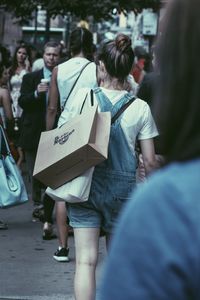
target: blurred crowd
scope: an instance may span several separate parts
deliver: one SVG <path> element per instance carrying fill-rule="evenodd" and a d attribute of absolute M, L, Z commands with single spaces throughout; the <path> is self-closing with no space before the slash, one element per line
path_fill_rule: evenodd
<path fill-rule="evenodd" d="M 19 168 L 25 163 L 27 167 L 31 187 L 30 196 L 34 207 L 32 215 L 44 223 L 42 238 L 48 240 L 55 238 L 53 212 L 56 206 L 56 220 L 58 240 L 58 247 L 52 258 L 59 262 L 66 262 L 70 260 L 68 243 L 69 225 L 73 228 L 75 245 L 76 265 L 74 284 L 75 300 L 94 300 L 96 293 L 96 268 L 98 260 L 99 237 L 104 235 L 109 253 L 101 290 L 102 299 L 199 299 L 199 250 L 198 245 L 200 241 L 199 224 L 200 141 L 199 120 L 199 76 L 198 59 L 200 44 L 197 37 L 200 30 L 199 12 L 200 8 L 199 0 L 177 0 L 169 2 L 166 15 L 161 27 L 162 32 L 149 54 L 141 46 L 133 49 L 131 40 L 127 35 L 120 33 L 112 40 L 103 41 L 98 48 L 93 44 L 93 35 L 88 29 L 79 27 L 70 33 L 68 50 L 63 44 L 52 41 L 46 43 L 41 54 L 33 46 L 20 42 L 11 56 L 6 48 L 0 46 L 0 121 L 6 132 L 12 154 Z M 41 132 L 61 126 L 83 110 L 87 111 L 95 102 L 99 111 L 109 111 L 112 117 L 111 128 L 107 159 L 95 167 L 92 175 L 90 193 L 86 202 L 74 203 L 62 201 L 55 201 L 45 192 L 46 186 L 32 176 Z M 0 220 L 0 229 L 7 229 L 7 224 Z"/>
<path fill-rule="evenodd" d="M 21 123 L 22 109 L 18 103 L 23 76 L 28 73 L 42 69 L 44 67 L 43 50 L 37 50 L 35 46 L 31 44 L 27 44 L 22 40 L 18 42 L 13 55 L 6 46 L 0 45 L 0 88 L 1 96 L 0 107 L 1 113 L 0 115 L 2 123 L 7 130 L 13 153 L 19 167 L 24 160 L 24 154 L 19 144 L 19 139 L 21 127 Z M 137 46 L 135 49 L 135 61 L 130 73 L 130 82 L 135 93 L 143 79 L 145 74 L 152 70 L 152 66 L 151 53 L 149 53 L 141 46 Z M 57 64 L 61 63 L 69 59 L 69 52 L 62 40 L 58 44 L 60 51 L 59 60 Z M 94 58 L 96 54 L 96 47 L 94 44 Z"/>

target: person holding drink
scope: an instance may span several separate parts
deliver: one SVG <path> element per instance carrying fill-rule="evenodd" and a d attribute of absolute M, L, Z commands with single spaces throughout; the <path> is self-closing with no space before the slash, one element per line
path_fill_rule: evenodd
<path fill-rule="evenodd" d="M 31 184 L 31 197 L 34 205 L 33 216 L 35 218 L 41 218 L 41 209 L 43 209 L 43 199 L 42 201 L 44 186 L 32 176 L 34 167 L 35 160 L 41 132 L 45 130 L 46 113 L 46 109 L 48 98 L 49 85 L 53 68 L 58 64 L 60 56 L 60 49 L 58 44 L 54 42 L 49 42 L 45 44 L 43 57 L 44 61 L 44 66 L 41 70 L 37 71 L 24 75 L 21 88 L 19 100 L 19 106 L 23 109 L 22 120 L 22 125 L 20 137 L 19 141 L 20 145 L 25 151 L 25 157 L 30 180 Z M 51 202 L 48 198 L 48 203 Z M 46 194 L 45 197 L 49 198 Z"/>

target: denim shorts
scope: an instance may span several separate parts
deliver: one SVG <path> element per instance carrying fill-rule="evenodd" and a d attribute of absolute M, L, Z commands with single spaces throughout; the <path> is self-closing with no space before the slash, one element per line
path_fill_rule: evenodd
<path fill-rule="evenodd" d="M 88 201 L 83 203 L 69 204 L 67 205 L 68 209 L 68 214 L 70 221 L 70 225 L 74 228 L 102 228 L 106 233 L 111 233 L 114 226 L 116 225 L 119 214 L 121 212 L 122 208 L 129 198 L 131 193 L 136 186 L 135 181 L 135 175 L 130 173 L 122 172 L 108 172 L 99 171 L 94 171 L 90 194 Z"/>

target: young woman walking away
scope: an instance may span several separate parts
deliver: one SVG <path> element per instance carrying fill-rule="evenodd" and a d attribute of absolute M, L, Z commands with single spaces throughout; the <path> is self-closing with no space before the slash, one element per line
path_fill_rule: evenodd
<path fill-rule="evenodd" d="M 200 132 L 199 123 L 200 101 L 200 87 L 199 83 L 200 73 L 199 55 L 200 51 L 200 0 L 177 0 L 168 2 L 166 14 L 160 27 L 163 32 L 159 37 L 156 53 L 160 72 L 157 95 L 153 102 L 155 113 L 159 118 L 158 125 L 161 131 L 161 143 L 165 152 L 165 159 L 166 165 L 154 174 L 144 186 L 132 195 L 132 199 L 123 214 L 110 250 L 110 255 L 107 263 L 100 295 L 100 300 L 114 300 L 128 299 L 147 300 L 145 299 L 163 300 L 182 299 L 180 300 L 200 299 L 200 287 L 199 282 L 200 262 Z"/>
<path fill-rule="evenodd" d="M 98 249 L 100 230 L 102 228 L 106 234 L 107 243 L 114 229 L 117 224 L 119 215 L 124 205 L 130 197 L 130 193 L 136 187 L 135 176 L 137 164 L 135 149 L 135 143 L 138 138 L 144 159 L 145 168 L 148 175 L 155 167 L 155 156 L 153 138 L 158 135 L 154 121 L 147 103 L 139 99 L 135 99 L 132 103 L 116 120 L 112 125 L 109 146 L 108 159 L 96 166 L 94 171 L 89 199 L 87 202 L 80 204 L 68 204 L 68 208 L 70 223 L 74 230 L 76 254 L 76 268 L 74 286 L 76 300 L 95 300 L 96 286 L 95 273 L 98 256 Z M 127 91 L 129 87 L 128 77 L 134 60 L 134 54 L 131 45 L 131 41 L 129 37 L 123 34 L 119 34 L 115 39 L 104 44 L 98 55 L 99 65 L 98 63 L 97 74 L 99 85 L 94 91 L 94 100 L 98 105 L 99 111 L 111 111 L 112 118 L 120 109 L 124 105 L 132 99 L 133 95 Z M 91 105 L 89 94 L 90 94 L 90 89 L 80 89 L 76 95 L 70 108 L 72 114 L 79 113 L 84 99 L 88 93 L 85 110 Z"/>

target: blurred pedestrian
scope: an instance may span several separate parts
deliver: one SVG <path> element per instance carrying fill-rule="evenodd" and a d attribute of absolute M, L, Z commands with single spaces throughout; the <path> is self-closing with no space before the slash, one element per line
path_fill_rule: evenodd
<path fill-rule="evenodd" d="M 24 149 L 25 153 L 25 157 L 31 185 L 31 196 L 34 206 L 33 217 L 40 218 L 41 216 L 41 208 L 43 208 L 43 192 L 45 187 L 40 183 L 37 179 L 33 178 L 33 172 L 35 160 L 41 132 L 45 130 L 46 112 L 47 103 L 48 99 L 49 85 L 53 68 L 57 65 L 59 58 L 60 50 L 57 43 L 53 42 L 48 42 L 44 47 L 43 59 L 45 64 L 43 68 L 38 71 L 32 72 L 24 75 L 21 87 L 19 100 L 19 104 L 22 110 L 23 108 L 22 119 L 22 125 L 20 137 L 19 142 L 20 146 Z M 46 194 L 44 200 L 48 197 L 47 202 L 52 202 Z"/>
<path fill-rule="evenodd" d="M 110 255 L 108 259 L 102 285 L 100 299 L 105 300 L 116 299 L 114 300 L 128 299 L 147 300 L 145 299 L 164 300 L 179 299 L 183 300 L 200 299 L 199 275 L 200 271 L 200 187 L 200 141 L 199 118 L 200 105 L 199 96 L 200 91 L 199 87 L 200 69 L 198 61 L 200 49 L 200 21 L 199 16 L 200 4 L 198 0 L 178 0 L 169 2 L 161 28 L 162 33 L 158 41 L 157 55 L 160 72 L 158 83 L 158 91 L 153 103 L 161 132 L 161 141 L 165 152 L 166 166 L 151 177 L 146 184 L 133 195 L 123 214 L 117 231 L 111 247 Z"/>
<path fill-rule="evenodd" d="M 24 44 L 19 45 L 21 46 L 16 47 L 14 55 L 12 61 L 12 63 L 9 69 L 9 81 L 10 93 L 12 102 L 12 106 L 13 114 L 15 122 L 14 126 L 15 134 L 15 143 L 17 146 L 19 158 L 17 163 L 19 167 L 21 166 L 23 159 L 24 161 L 24 156 L 23 149 L 19 146 L 18 141 L 20 133 L 21 127 L 21 120 L 22 110 L 20 106 L 19 107 L 18 99 L 20 95 L 20 90 L 22 82 L 23 76 L 27 73 L 31 71 L 31 69 L 30 52 L 29 47 Z"/>
<path fill-rule="evenodd" d="M 31 71 L 30 52 L 29 47 L 25 45 L 21 45 L 16 48 L 13 58 L 12 64 L 10 68 L 9 69 L 9 74 L 10 78 L 9 82 L 10 86 L 10 91 L 12 102 L 13 114 L 16 121 L 21 117 L 22 111 L 18 104 L 18 99 L 20 94 L 20 90 L 22 82 L 22 79 L 25 74 Z"/>
<path fill-rule="evenodd" d="M 141 82 L 140 82 L 137 94 L 137 97 L 145 101 L 149 104 L 150 108 L 152 108 L 152 104 L 154 97 L 156 93 L 156 89 L 158 88 L 159 70 L 156 60 L 156 56 L 154 52 L 154 45 L 152 48 L 152 71 L 145 74 Z M 156 158 L 159 165 L 162 165 L 164 162 L 164 150 L 161 145 L 160 140 L 161 136 L 160 135 L 154 138 L 154 142 L 156 154 Z M 141 153 L 139 153 L 138 157 L 140 158 L 138 159 L 139 163 L 137 173 L 137 179 L 138 183 L 143 182 L 146 180 L 146 176 L 145 171 L 143 160 Z"/>
<path fill-rule="evenodd" d="M 145 63 L 147 59 L 148 55 L 147 52 L 144 47 L 140 46 L 138 46 L 134 48 L 135 58 L 131 72 L 130 72 L 134 79 L 136 83 L 140 84 L 143 79 L 144 76 L 146 72 L 145 71 Z"/>

